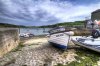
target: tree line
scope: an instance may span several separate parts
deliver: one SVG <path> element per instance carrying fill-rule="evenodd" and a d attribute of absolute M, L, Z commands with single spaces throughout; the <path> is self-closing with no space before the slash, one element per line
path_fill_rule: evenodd
<path fill-rule="evenodd" d="M 27 27 L 22 25 L 17 25 L 5 23 L 0 23 L 0 27 L 2 28 L 3 27 L 9 27 L 14 28 L 23 27 Z"/>
<path fill-rule="evenodd" d="M 84 26 L 85 21 L 77 21 L 73 22 L 64 22 L 51 25 L 50 25 L 38 26 L 42 28 L 47 28 L 60 26 L 67 26 L 65 27 L 69 26 L 67 27 L 79 26 Z"/>
<path fill-rule="evenodd" d="M 50 25 L 37 26 L 29 26 L 17 25 L 10 24 L 4 23 L 0 23 L 0 27 L 7 27 L 20 28 L 51 28 L 59 26 L 69 26 L 67 27 L 79 26 L 84 25 L 85 21 L 77 21 L 73 22 L 66 22 L 58 23 Z"/>

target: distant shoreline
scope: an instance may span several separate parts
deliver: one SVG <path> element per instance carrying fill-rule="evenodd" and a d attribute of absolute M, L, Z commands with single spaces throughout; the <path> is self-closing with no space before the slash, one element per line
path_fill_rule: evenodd
<path fill-rule="evenodd" d="M 76 26 L 84 26 L 85 20 L 84 21 L 80 21 L 70 22 L 63 22 L 50 25 L 46 25 L 38 26 L 30 26 L 18 25 L 11 24 L 5 23 L 0 23 L 0 28 L 4 27 L 3 28 L 5 27 L 6 29 L 6 27 L 13 28 L 51 28 L 59 26 L 65 26 L 69 27 Z"/>

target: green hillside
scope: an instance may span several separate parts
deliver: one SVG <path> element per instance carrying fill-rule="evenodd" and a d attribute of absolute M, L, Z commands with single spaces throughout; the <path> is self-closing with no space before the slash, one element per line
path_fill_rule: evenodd
<path fill-rule="evenodd" d="M 0 23 L 0 27 L 11 27 L 16 28 L 20 27 L 24 27 L 26 26 L 20 25 L 16 25 L 4 23 Z"/>
<path fill-rule="evenodd" d="M 40 27 L 51 27 L 62 26 L 66 26 L 70 27 L 77 26 L 84 26 L 84 22 L 86 21 L 77 21 L 73 22 L 67 22 L 59 23 L 51 25 L 39 26 Z"/>
<path fill-rule="evenodd" d="M 0 23 L 0 27 L 11 27 L 15 28 L 19 27 L 26 28 L 50 28 L 60 26 L 65 26 L 69 27 L 78 26 L 84 26 L 84 22 L 86 21 L 76 21 L 74 22 L 64 22 L 55 24 L 49 25 L 37 26 L 29 26 L 17 25 L 10 24 L 4 23 Z"/>

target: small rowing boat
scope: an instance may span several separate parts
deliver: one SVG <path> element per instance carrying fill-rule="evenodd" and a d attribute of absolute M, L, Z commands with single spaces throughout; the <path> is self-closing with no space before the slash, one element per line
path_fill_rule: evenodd
<path fill-rule="evenodd" d="M 48 41 L 49 43 L 58 48 L 63 49 L 67 49 L 67 46 L 69 42 L 70 36 L 67 34 L 71 34 L 70 35 L 74 33 L 70 31 L 68 31 L 63 27 L 58 27 L 56 28 L 55 28 L 49 31 L 50 35 Z"/>
<path fill-rule="evenodd" d="M 89 37 L 84 37 L 78 36 L 80 37 L 75 37 L 71 39 L 74 44 L 87 48 L 95 51 L 100 52 L 100 38 L 92 38 L 91 36 Z"/>

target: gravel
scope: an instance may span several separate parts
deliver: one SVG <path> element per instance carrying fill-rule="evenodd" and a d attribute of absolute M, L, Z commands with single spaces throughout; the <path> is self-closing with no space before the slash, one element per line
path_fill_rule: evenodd
<path fill-rule="evenodd" d="M 10 66 L 47 66 L 45 65 L 50 66 L 58 65 L 56 64 L 59 63 L 64 64 L 69 63 L 73 61 L 75 61 L 74 55 L 75 56 L 76 56 L 75 51 L 72 49 L 65 51 L 63 51 L 59 49 L 55 48 L 49 44 L 48 43 L 48 42 L 43 43 L 45 42 L 43 42 L 39 44 L 39 41 L 38 44 L 26 45 L 24 46 L 26 47 L 21 48 L 21 50 L 20 51 L 12 52 L 11 52 L 7 54 L 2 58 L 0 60 L 0 66 L 5 66 L 3 65 Z"/>

